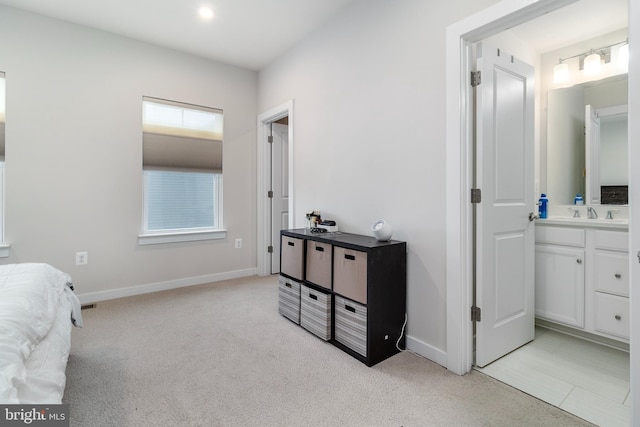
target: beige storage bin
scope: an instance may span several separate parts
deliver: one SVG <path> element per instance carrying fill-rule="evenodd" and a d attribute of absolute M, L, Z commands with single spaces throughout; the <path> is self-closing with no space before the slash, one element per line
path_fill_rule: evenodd
<path fill-rule="evenodd" d="M 307 247 L 306 258 L 306 280 L 322 287 L 329 289 L 331 289 L 331 270 L 332 246 L 327 243 L 322 243 L 311 240 L 307 240 L 306 243 Z"/>
<path fill-rule="evenodd" d="M 285 274 L 298 280 L 303 280 L 304 252 L 303 242 L 305 240 L 282 235 L 281 238 L 281 273 Z"/>
<path fill-rule="evenodd" d="M 367 304 L 367 253 L 340 247 L 334 247 L 334 268 L 333 291 L 343 296 L 363 304 Z"/>
<path fill-rule="evenodd" d="M 331 303 L 331 294 L 321 292 L 301 284 L 301 297 L 300 320 L 300 325 L 304 328 L 326 341 L 331 339 L 331 322 L 332 318 Z"/>

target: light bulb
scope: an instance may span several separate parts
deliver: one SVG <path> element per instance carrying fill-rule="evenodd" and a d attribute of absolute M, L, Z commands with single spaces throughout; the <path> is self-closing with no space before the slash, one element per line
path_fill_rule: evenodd
<path fill-rule="evenodd" d="M 569 67 L 567 63 L 558 63 L 554 68 L 553 82 L 556 83 L 563 83 L 568 81 L 569 79 Z"/>
<path fill-rule="evenodd" d="M 596 53 L 589 54 L 584 60 L 584 71 L 585 75 L 592 75 L 596 74 L 600 72 L 601 66 L 601 59 L 600 55 Z"/>

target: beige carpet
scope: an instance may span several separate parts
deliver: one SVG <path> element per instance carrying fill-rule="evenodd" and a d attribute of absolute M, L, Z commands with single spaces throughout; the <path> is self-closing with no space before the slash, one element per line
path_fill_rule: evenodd
<path fill-rule="evenodd" d="M 571 415 L 477 372 L 458 377 L 438 365 L 409 352 L 404 352 L 370 368 L 331 345 L 317 338 L 278 314 L 277 276 L 263 278 L 253 277 L 98 303 L 96 308 L 83 311 L 85 328 L 73 332 L 64 403 L 70 403 L 71 426 L 463 426 L 577 426 L 589 424 Z"/>

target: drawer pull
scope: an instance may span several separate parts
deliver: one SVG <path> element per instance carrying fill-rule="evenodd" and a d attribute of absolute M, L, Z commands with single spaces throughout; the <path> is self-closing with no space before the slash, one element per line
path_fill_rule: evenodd
<path fill-rule="evenodd" d="M 616 273 L 615 275 L 614 273 L 615 278 L 619 279 L 621 278 L 621 274 L 620 273 Z"/>
<path fill-rule="evenodd" d="M 322 252 L 324 251 L 324 247 L 318 246 L 316 246 L 315 249 L 317 251 Z"/>
<path fill-rule="evenodd" d="M 620 319 L 621 321 L 621 316 L 619 315 L 615 315 L 614 318 L 619 321 Z"/>
<path fill-rule="evenodd" d="M 289 246 L 295 246 L 295 243 L 290 241 L 288 243 Z"/>
<path fill-rule="evenodd" d="M 292 288 L 292 285 L 289 283 L 285 283 L 285 286 L 289 288 Z"/>
<path fill-rule="evenodd" d="M 345 259 L 351 260 L 355 260 L 355 256 L 354 255 L 350 255 L 346 254 L 344 255 Z"/>
<path fill-rule="evenodd" d="M 345 309 L 354 313 L 356 313 L 356 309 L 353 307 L 349 306 L 345 304 Z"/>
<path fill-rule="evenodd" d="M 579 258 L 575 261 L 579 264 L 583 263 L 582 262 L 582 259 L 579 259 Z"/>
<path fill-rule="evenodd" d="M 316 300 L 318 299 L 317 295 L 311 294 L 309 294 L 309 296 L 311 299 Z"/>

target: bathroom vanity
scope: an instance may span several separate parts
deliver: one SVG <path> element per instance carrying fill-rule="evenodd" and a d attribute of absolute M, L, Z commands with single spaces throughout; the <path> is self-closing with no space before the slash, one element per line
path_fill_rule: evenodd
<path fill-rule="evenodd" d="M 599 219 L 553 217 L 536 221 L 536 270 L 536 296 L 535 305 L 537 318 L 570 333 L 574 331 L 579 335 L 585 333 L 608 340 L 625 343 L 629 343 L 629 278 L 628 221 L 624 219 L 604 219 Z"/>

